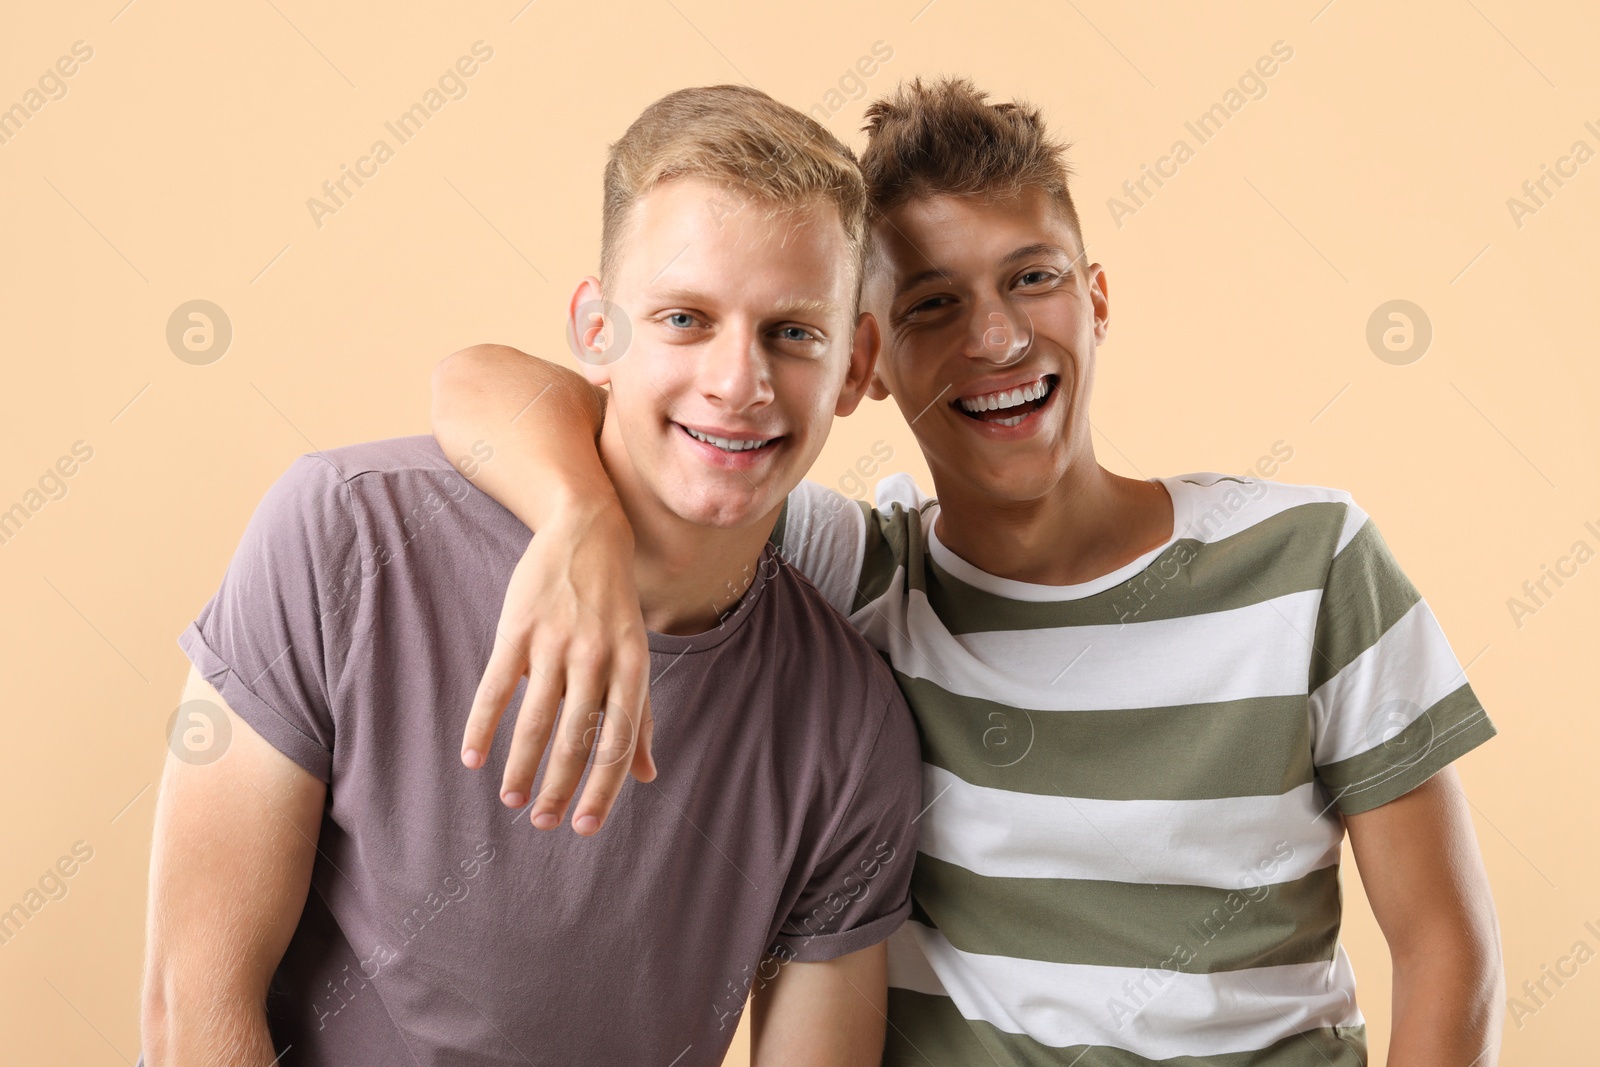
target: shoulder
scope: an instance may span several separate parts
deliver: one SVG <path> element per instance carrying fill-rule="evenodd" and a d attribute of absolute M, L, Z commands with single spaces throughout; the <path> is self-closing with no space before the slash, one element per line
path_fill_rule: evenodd
<path fill-rule="evenodd" d="M 308 486 L 340 485 L 349 504 L 366 514 L 408 513 L 424 503 L 437 507 L 443 498 L 457 503 L 475 495 L 487 503 L 493 500 L 475 487 L 470 480 L 452 465 L 431 435 L 416 435 L 346 445 L 301 456 L 290 471 Z"/>
<path fill-rule="evenodd" d="M 778 559 L 770 591 L 779 634 L 777 662 L 773 664 L 780 691 L 817 691 L 825 695 L 822 703 L 835 709 L 841 706 L 878 709 L 899 697 L 899 688 L 885 659 L 799 570 Z"/>
<path fill-rule="evenodd" d="M 300 459 L 318 462 L 333 477 L 349 483 L 367 474 L 381 475 L 416 472 L 459 474 L 446 458 L 434 438 L 428 435 L 415 435 L 352 444 L 307 454 Z"/>
<path fill-rule="evenodd" d="M 886 530 L 902 528 L 909 524 L 921 525 L 922 518 L 937 508 L 937 498 L 925 492 L 910 474 L 898 472 L 881 480 L 876 488 L 873 518 L 880 528 Z"/>
<path fill-rule="evenodd" d="M 918 798 L 921 792 L 921 743 L 914 717 L 886 659 L 793 568 L 784 566 L 772 585 L 772 604 L 784 620 L 763 665 L 771 672 L 772 690 L 782 705 L 783 733 L 788 751 L 803 754 L 792 767 L 799 780 L 810 783 L 811 794 L 830 825 L 884 811 L 883 797 Z M 864 800 L 867 807 L 853 816 L 849 812 L 859 806 L 852 798 Z M 908 824 L 917 804 L 900 820 Z"/>
<path fill-rule="evenodd" d="M 915 566 L 925 545 L 923 530 L 936 509 L 936 501 L 922 492 L 908 475 L 898 473 L 886 477 L 877 484 L 876 506 L 807 480 L 789 494 L 774 540 L 784 557 L 809 578 L 836 609 L 849 616 L 884 594 L 898 569 Z"/>
<path fill-rule="evenodd" d="M 417 558 L 430 564 L 405 569 L 405 577 L 419 580 L 446 556 L 463 556 L 452 547 L 472 543 L 472 557 L 499 564 L 525 547 L 531 534 L 523 523 L 451 465 L 431 436 L 413 436 L 353 444 L 300 455 L 271 488 L 256 513 L 260 536 L 271 542 L 305 542 L 323 557 L 359 555 L 366 574 L 401 552 L 417 548 Z"/>
<path fill-rule="evenodd" d="M 1369 519 L 1346 490 L 1317 485 L 1286 483 L 1212 472 L 1195 472 L 1158 479 L 1169 489 L 1174 501 L 1176 534 L 1209 544 L 1248 534 L 1252 540 L 1279 534 L 1306 537 L 1325 544 L 1329 555 L 1337 554 Z"/>

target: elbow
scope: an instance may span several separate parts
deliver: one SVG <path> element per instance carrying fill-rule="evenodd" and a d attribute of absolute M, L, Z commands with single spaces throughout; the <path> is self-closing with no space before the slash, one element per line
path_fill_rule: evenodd
<path fill-rule="evenodd" d="M 146 967 L 141 995 L 140 1015 L 141 1049 L 146 1067 L 160 1067 L 171 1062 L 171 1053 L 177 1028 L 172 1009 L 176 1003 L 169 985 L 169 977 L 163 968 L 153 964 Z"/>
<path fill-rule="evenodd" d="M 443 358 L 435 365 L 434 374 L 436 378 L 441 374 L 462 364 L 478 362 L 508 353 L 516 354 L 516 350 L 504 345 L 489 343 L 477 343 L 451 353 Z"/>
<path fill-rule="evenodd" d="M 503 356 L 504 352 L 515 352 L 506 346 L 489 343 L 478 343 L 453 352 L 443 358 L 434 366 L 430 380 L 435 402 L 444 395 L 448 387 L 453 385 L 461 378 L 470 374 L 474 369 Z"/>
<path fill-rule="evenodd" d="M 1467 1029 L 1484 1032 L 1496 1031 L 1506 996 L 1503 954 L 1497 918 L 1491 905 L 1477 917 L 1434 929 L 1429 936 L 1420 936 L 1391 947 L 1397 989 L 1444 991 L 1449 1001 L 1459 1006 L 1461 1022 Z"/>
<path fill-rule="evenodd" d="M 1478 954 L 1481 958 L 1478 971 L 1480 979 L 1480 989 L 1489 1004 L 1490 1011 L 1497 1017 L 1506 999 L 1506 983 L 1502 943 L 1497 914 L 1491 900 L 1488 904 L 1482 934 L 1478 939 L 1482 944 Z"/>
<path fill-rule="evenodd" d="M 449 429 L 451 415 L 466 394 L 470 395 L 495 358 L 507 350 L 505 346 L 483 343 L 469 346 L 446 356 L 435 365 L 430 377 L 431 402 L 430 407 L 430 425 L 436 436 Z"/>

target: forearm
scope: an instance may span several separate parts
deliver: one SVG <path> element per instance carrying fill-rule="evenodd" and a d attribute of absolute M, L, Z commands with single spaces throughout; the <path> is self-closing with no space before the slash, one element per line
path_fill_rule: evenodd
<path fill-rule="evenodd" d="M 1388 1059 L 1389 1067 L 1494 1067 L 1498 1060 L 1505 989 L 1498 943 L 1474 944 L 1464 939 L 1458 944 L 1436 947 L 1432 952 L 1415 951 L 1396 957 L 1393 974 L 1392 1027 Z"/>
<path fill-rule="evenodd" d="M 536 532 L 553 516 L 579 509 L 621 512 L 597 451 L 596 440 L 602 422 L 604 394 L 573 371 L 500 345 L 476 345 L 453 354 L 439 363 L 432 374 L 432 429 L 445 455 L 477 484 Z"/>

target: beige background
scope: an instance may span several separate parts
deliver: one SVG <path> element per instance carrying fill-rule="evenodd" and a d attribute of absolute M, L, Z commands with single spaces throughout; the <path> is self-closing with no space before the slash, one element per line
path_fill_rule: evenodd
<path fill-rule="evenodd" d="M 1076 144 L 1077 194 L 1089 244 L 1110 277 L 1114 325 L 1100 361 L 1096 442 L 1107 465 L 1129 474 L 1246 470 L 1281 441 L 1294 452 L 1279 479 L 1344 486 L 1369 510 L 1438 614 L 1502 734 L 1461 764 L 1500 908 L 1511 992 L 1584 942 L 1600 950 L 1600 865 L 1596 858 L 1594 647 L 1600 613 L 1600 562 L 1585 565 L 1519 626 L 1506 602 L 1582 540 L 1600 550 L 1595 402 L 1600 162 L 1590 162 L 1518 225 L 1506 201 L 1582 141 L 1600 151 L 1596 17 L 1574 5 L 1465 0 L 1393 5 L 1361 0 L 1146 6 L 1087 0 L 1028 5 L 951 0 L 752 6 L 697 1 L 480 0 L 443 9 L 260 0 L 224 5 L 177 0 L 104 0 L 75 5 L 8 5 L 0 38 L 0 107 L 10 107 L 80 39 L 94 54 L 0 149 L 2 352 L 0 510 L 19 502 L 78 440 L 94 453 L 0 550 L 0 637 L 6 708 L 0 758 L 0 910 L 20 900 L 80 840 L 94 855 L 0 952 L 0 1039 L 5 1063 L 111 1065 L 136 1057 L 138 984 L 152 801 L 185 662 L 174 640 L 214 589 L 254 504 L 293 457 L 312 448 L 425 431 L 429 367 L 449 350 L 487 339 L 559 354 L 563 300 L 595 262 L 602 149 L 651 98 L 685 84 L 748 80 L 853 138 L 865 101 L 912 73 L 965 72 L 999 95 L 1031 97 Z M 1589 963 L 1506 1035 L 1504 1064 L 1589 1063 L 1600 963 Z M 838 486 L 878 439 L 894 450 L 888 469 L 925 473 L 911 437 L 890 405 L 872 405 L 837 429 L 813 476 Z M 1349 867 L 1347 938 L 1377 1050 L 1388 1036 L 1386 951 Z M 192 298 L 215 301 L 233 323 L 232 347 L 209 366 L 180 362 L 164 339 L 169 315 Z M 1365 339 L 1373 309 L 1400 297 L 1423 307 L 1435 334 L 1423 359 L 1402 366 L 1379 360 Z M 480 39 L 494 57 L 405 145 L 383 129 Z M 1206 145 L 1184 130 L 1280 39 L 1294 54 Z M 315 222 L 306 202 L 384 137 L 397 151 L 336 213 Z M 1196 154 L 1118 226 L 1106 201 L 1181 138 Z M 846 75 L 881 40 L 894 56 L 858 87 Z M 597 1025 L 616 1025 L 617 1005 L 596 1005 Z"/>

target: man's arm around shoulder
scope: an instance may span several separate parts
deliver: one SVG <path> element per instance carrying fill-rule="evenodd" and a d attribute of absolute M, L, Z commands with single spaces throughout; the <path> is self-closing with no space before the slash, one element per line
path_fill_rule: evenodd
<path fill-rule="evenodd" d="M 306 902 L 327 786 L 270 745 L 230 709 L 217 692 L 192 669 L 182 699 L 210 701 L 227 720 L 232 733 L 227 752 L 217 761 L 199 766 L 169 754 L 164 770 L 157 807 L 151 868 L 142 1005 L 142 1045 L 148 1067 L 205 1063 L 219 1067 L 264 1067 L 280 1053 L 272 1045 L 264 1006 L 268 985 L 297 925 Z"/>

